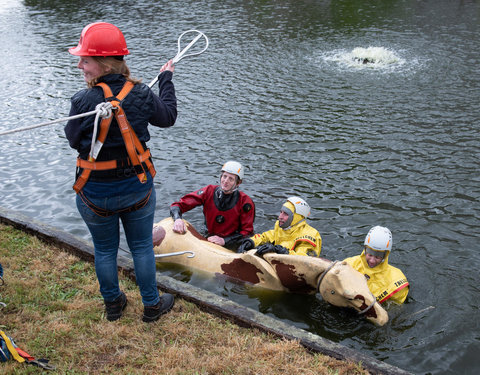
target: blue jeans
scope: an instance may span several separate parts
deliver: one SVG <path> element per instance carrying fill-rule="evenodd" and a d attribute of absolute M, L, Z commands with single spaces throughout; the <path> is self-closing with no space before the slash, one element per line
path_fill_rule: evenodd
<path fill-rule="evenodd" d="M 152 188 L 150 199 L 146 205 L 135 211 L 116 214 L 106 217 L 97 216 L 82 200 L 78 193 L 76 199 L 78 210 L 86 224 L 92 236 L 95 252 L 95 268 L 100 287 L 100 291 L 105 301 L 110 302 L 119 297 L 121 293 L 119 286 L 117 264 L 117 259 L 120 236 L 119 222 L 122 222 L 128 245 L 132 254 L 136 279 L 142 297 L 142 301 L 145 306 L 153 306 L 159 302 L 159 294 L 156 282 L 156 267 L 152 239 L 152 233 L 156 200 L 155 188 Z M 114 211 L 131 206 L 145 197 L 146 193 L 133 192 L 129 194 L 104 198 L 96 198 L 88 197 L 89 201 L 99 208 Z"/>

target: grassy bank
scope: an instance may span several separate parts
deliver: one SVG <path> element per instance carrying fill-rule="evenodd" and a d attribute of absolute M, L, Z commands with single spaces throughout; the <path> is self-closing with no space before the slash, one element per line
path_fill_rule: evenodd
<path fill-rule="evenodd" d="M 0 224 L 0 262 L 3 266 L 5 285 L 0 286 L 0 301 L 5 303 L 7 307 L 0 307 L 0 329 L 13 338 L 20 348 L 37 358 L 47 358 L 58 370 L 49 373 L 68 374 L 297 374 L 368 374 L 360 365 L 338 360 L 318 354 L 310 353 L 296 342 L 277 338 L 254 329 L 241 328 L 228 321 L 202 311 L 195 305 L 178 298 L 172 311 L 153 324 L 140 322 L 143 309 L 137 286 L 130 279 L 120 276 L 121 287 L 127 295 L 129 303 L 122 318 L 115 322 L 108 322 L 104 316 L 102 299 L 99 292 L 93 265 L 11 227 Z M 12 361 L 0 363 L 0 373 L 5 374 L 34 374 L 43 372 L 37 367 Z"/>

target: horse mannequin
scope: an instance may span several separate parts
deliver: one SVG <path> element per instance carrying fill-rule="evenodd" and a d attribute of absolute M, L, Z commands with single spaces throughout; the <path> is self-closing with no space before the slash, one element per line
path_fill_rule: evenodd
<path fill-rule="evenodd" d="M 223 275 L 267 289 L 297 293 L 311 294 L 319 292 L 324 300 L 336 306 L 352 308 L 377 325 L 382 326 L 388 321 L 388 313 L 383 309 L 369 290 L 364 276 L 344 262 L 333 262 L 325 259 L 306 256 L 268 253 L 261 257 L 255 255 L 255 249 L 239 254 L 207 241 L 195 229 L 191 224 L 186 221 L 187 232 L 183 235 L 173 232 L 173 221 L 170 217 L 154 225 L 154 249 L 157 256 L 157 261 L 162 262 L 180 264 L 186 267 Z M 173 255 L 166 258 L 160 256 L 177 251 L 181 254 L 192 251 L 196 256 Z"/>

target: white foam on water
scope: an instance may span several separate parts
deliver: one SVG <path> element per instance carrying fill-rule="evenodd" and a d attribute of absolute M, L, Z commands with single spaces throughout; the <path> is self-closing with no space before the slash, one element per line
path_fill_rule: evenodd
<path fill-rule="evenodd" d="M 0 15 L 1 13 L 5 13 L 8 11 L 13 8 L 20 8 L 22 4 L 21 5 L 20 1 L 14 0 L 0 0 Z"/>
<path fill-rule="evenodd" d="M 405 64 L 406 61 L 401 57 L 396 52 L 384 47 L 374 47 L 370 46 L 366 48 L 362 47 L 357 47 L 350 51 L 344 50 L 338 50 L 327 53 L 323 56 L 324 60 L 328 62 L 335 62 L 348 68 L 363 69 L 367 69 L 388 70 L 395 69 Z"/>

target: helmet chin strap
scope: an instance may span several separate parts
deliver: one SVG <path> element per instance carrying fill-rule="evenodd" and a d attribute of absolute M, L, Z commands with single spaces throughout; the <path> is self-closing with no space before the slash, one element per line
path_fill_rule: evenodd
<path fill-rule="evenodd" d="M 227 191 L 223 191 L 225 190 L 221 189 L 225 194 L 230 194 L 236 191 L 237 189 L 238 191 L 238 185 L 237 185 L 231 189 Z"/>
<path fill-rule="evenodd" d="M 306 220 L 306 218 L 304 218 L 300 220 L 296 223 L 285 228 L 281 228 L 284 230 L 286 230 L 290 229 L 295 226 Z"/>
<path fill-rule="evenodd" d="M 234 184 L 236 185 L 231 189 L 227 191 L 223 190 L 222 186 L 221 188 L 221 182 L 220 184 L 220 188 L 221 189 L 217 190 L 217 195 L 220 200 L 224 194 L 229 195 L 227 194 L 232 194 L 234 192 L 238 190 L 238 184 Z"/>

